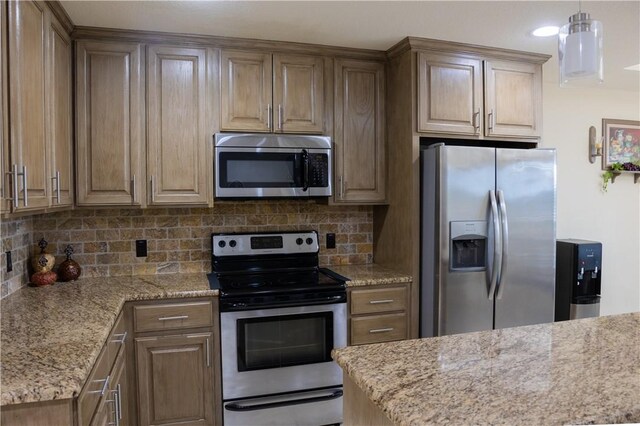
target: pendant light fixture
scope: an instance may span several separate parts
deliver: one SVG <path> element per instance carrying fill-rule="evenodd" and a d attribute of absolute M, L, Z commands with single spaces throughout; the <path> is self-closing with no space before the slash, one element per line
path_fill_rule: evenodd
<path fill-rule="evenodd" d="M 581 11 L 581 5 L 579 1 L 579 12 L 569 17 L 569 23 L 564 25 L 559 32 L 558 52 L 560 71 L 560 85 L 565 86 L 598 84 L 603 82 L 603 60 L 602 37 L 602 25 L 600 21 L 592 20 L 589 14 Z"/>

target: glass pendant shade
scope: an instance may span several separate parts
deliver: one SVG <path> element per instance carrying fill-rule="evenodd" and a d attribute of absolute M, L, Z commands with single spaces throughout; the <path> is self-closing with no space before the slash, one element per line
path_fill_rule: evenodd
<path fill-rule="evenodd" d="M 597 84 L 603 82 L 602 22 L 590 19 L 589 14 L 580 12 L 571 16 L 568 23 L 559 30 L 559 50 L 560 86 Z"/>

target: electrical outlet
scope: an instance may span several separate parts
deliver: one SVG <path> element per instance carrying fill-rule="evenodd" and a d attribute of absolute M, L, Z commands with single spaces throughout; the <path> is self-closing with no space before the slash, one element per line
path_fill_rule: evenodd
<path fill-rule="evenodd" d="M 6 264 L 7 272 L 11 272 L 13 269 L 12 260 L 12 256 L 11 251 L 6 251 Z"/>
<path fill-rule="evenodd" d="M 135 247 L 136 245 L 136 257 L 147 257 L 147 240 L 136 240 Z"/>
<path fill-rule="evenodd" d="M 336 247 L 336 238 L 335 233 L 327 233 L 326 236 L 326 248 L 329 249 L 335 249 Z"/>

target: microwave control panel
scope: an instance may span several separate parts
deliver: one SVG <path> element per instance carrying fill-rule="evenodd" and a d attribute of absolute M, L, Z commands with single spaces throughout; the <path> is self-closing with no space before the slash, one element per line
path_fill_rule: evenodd
<path fill-rule="evenodd" d="M 328 158 L 327 154 L 309 154 L 309 173 L 310 187 L 328 187 Z"/>

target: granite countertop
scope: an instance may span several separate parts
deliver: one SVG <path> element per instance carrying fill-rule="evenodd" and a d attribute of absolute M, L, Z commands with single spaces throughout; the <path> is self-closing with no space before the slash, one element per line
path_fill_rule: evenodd
<path fill-rule="evenodd" d="M 397 425 L 456 424 L 541 424 L 545 425 L 640 422 L 640 313 L 627 314 L 424 339 L 350 347 L 334 350 L 333 357 L 365 394 Z"/>
<path fill-rule="evenodd" d="M 72 398 L 78 395 L 125 301 L 208 296 L 218 295 L 218 290 L 210 290 L 206 274 L 175 274 L 129 277 L 85 278 L 69 283 L 59 283 L 45 287 L 25 287 L 1 301 L 1 405 Z"/>
<path fill-rule="evenodd" d="M 327 266 L 327 268 L 350 279 L 347 283 L 347 287 L 352 287 L 387 284 L 407 283 L 413 281 L 410 275 L 399 273 L 385 267 L 380 266 L 376 264 L 363 264 L 361 265 L 353 265 Z"/>
<path fill-rule="evenodd" d="M 218 296 L 218 290 L 211 290 L 205 273 L 195 274 L 174 274 L 126 277 L 82 278 L 76 282 L 60 283 L 45 287 L 25 287 L 1 301 L 1 396 L 0 405 L 73 398 L 78 395 L 124 303 L 130 301 L 208 296 Z M 336 272 L 349 278 L 348 286 L 355 286 L 410 282 L 411 278 L 376 265 L 345 265 L 328 267 Z"/>

